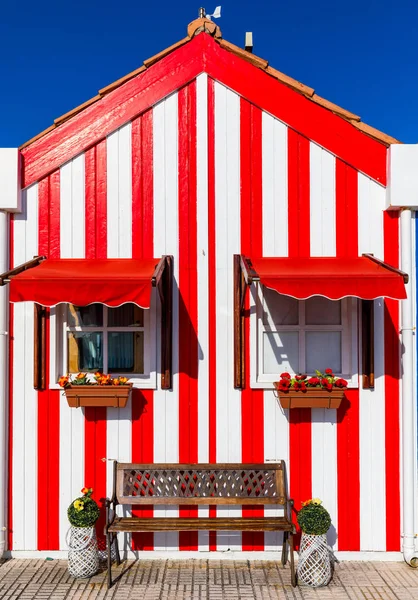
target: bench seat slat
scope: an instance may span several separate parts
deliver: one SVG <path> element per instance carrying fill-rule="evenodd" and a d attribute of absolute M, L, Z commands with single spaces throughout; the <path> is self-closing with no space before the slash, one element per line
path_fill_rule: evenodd
<path fill-rule="evenodd" d="M 128 518 L 115 518 L 114 522 L 109 527 L 108 531 L 112 533 L 121 532 L 189 531 L 202 530 L 216 531 L 220 530 L 243 531 L 292 531 L 293 525 L 285 517 L 247 518 L 140 518 L 130 517 Z"/>

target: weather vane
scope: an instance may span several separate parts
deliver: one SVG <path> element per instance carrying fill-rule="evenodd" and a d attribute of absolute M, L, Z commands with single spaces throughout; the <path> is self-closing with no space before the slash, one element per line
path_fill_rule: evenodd
<path fill-rule="evenodd" d="M 217 6 L 215 9 L 213 14 L 206 14 L 205 8 L 201 7 L 199 10 L 199 18 L 206 18 L 210 20 L 213 18 L 220 18 L 221 16 L 221 6 Z"/>

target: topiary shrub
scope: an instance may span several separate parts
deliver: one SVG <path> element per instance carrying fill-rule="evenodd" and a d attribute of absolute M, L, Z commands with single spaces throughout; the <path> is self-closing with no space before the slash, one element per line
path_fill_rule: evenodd
<path fill-rule="evenodd" d="M 100 511 L 98 505 L 91 497 L 93 490 L 92 488 L 83 488 L 82 490 L 83 496 L 78 498 L 72 502 L 68 508 L 67 513 L 68 518 L 71 525 L 77 527 L 90 527 L 94 525 L 100 516 Z"/>
<path fill-rule="evenodd" d="M 331 518 L 328 512 L 321 504 L 321 500 L 316 498 L 303 503 L 302 502 L 302 507 L 298 513 L 297 518 L 298 523 L 302 531 L 307 534 L 314 535 L 321 535 L 327 532 L 331 524 Z"/>

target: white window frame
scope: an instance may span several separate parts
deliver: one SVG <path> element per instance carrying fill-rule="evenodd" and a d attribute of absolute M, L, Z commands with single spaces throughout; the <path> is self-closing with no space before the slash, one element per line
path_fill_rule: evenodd
<path fill-rule="evenodd" d="M 350 297 L 344 298 L 341 302 L 342 325 L 284 325 L 277 328 L 274 324 L 268 312 L 268 324 L 263 323 L 263 308 L 264 304 L 263 285 L 254 282 L 250 287 L 250 387 L 257 389 L 274 389 L 273 382 L 279 379 L 279 366 L 277 373 L 271 374 L 264 373 L 263 364 L 262 339 L 264 332 L 273 331 L 327 331 L 342 331 L 342 366 L 343 372 L 337 375 L 347 380 L 349 388 L 357 388 L 359 379 L 358 374 L 358 299 Z M 299 363 L 306 350 L 303 342 L 299 347 Z M 303 303 L 298 310 L 305 311 Z"/>
<path fill-rule="evenodd" d="M 66 335 L 68 331 L 106 331 L 130 332 L 140 330 L 143 328 L 123 327 L 75 327 L 67 328 L 67 304 L 62 303 L 50 309 L 50 389 L 61 389 L 57 382 L 60 376 L 67 374 L 67 344 Z M 144 374 L 118 373 L 111 373 L 112 377 L 122 376 L 127 377 L 129 382 L 133 384 L 134 388 L 149 389 L 156 389 L 157 385 L 157 337 L 158 333 L 156 325 L 156 313 L 157 295 L 154 287 L 151 294 L 151 307 L 144 310 Z M 104 364 L 108 359 L 104 354 Z M 105 344 L 104 349 L 108 347 Z"/>

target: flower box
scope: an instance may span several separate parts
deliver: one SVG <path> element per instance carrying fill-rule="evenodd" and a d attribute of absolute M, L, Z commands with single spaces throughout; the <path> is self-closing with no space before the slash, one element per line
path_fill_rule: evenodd
<path fill-rule="evenodd" d="M 345 395 L 345 388 L 334 388 L 330 391 L 322 388 L 309 388 L 305 391 L 288 389 L 288 391 L 282 391 L 278 389 L 279 382 L 274 382 L 275 389 L 281 405 L 282 407 L 287 409 L 296 408 L 327 408 L 338 409 Z"/>
<path fill-rule="evenodd" d="M 64 389 L 64 394 L 70 407 L 117 407 L 122 408 L 126 406 L 133 383 L 120 385 L 67 385 Z"/>

